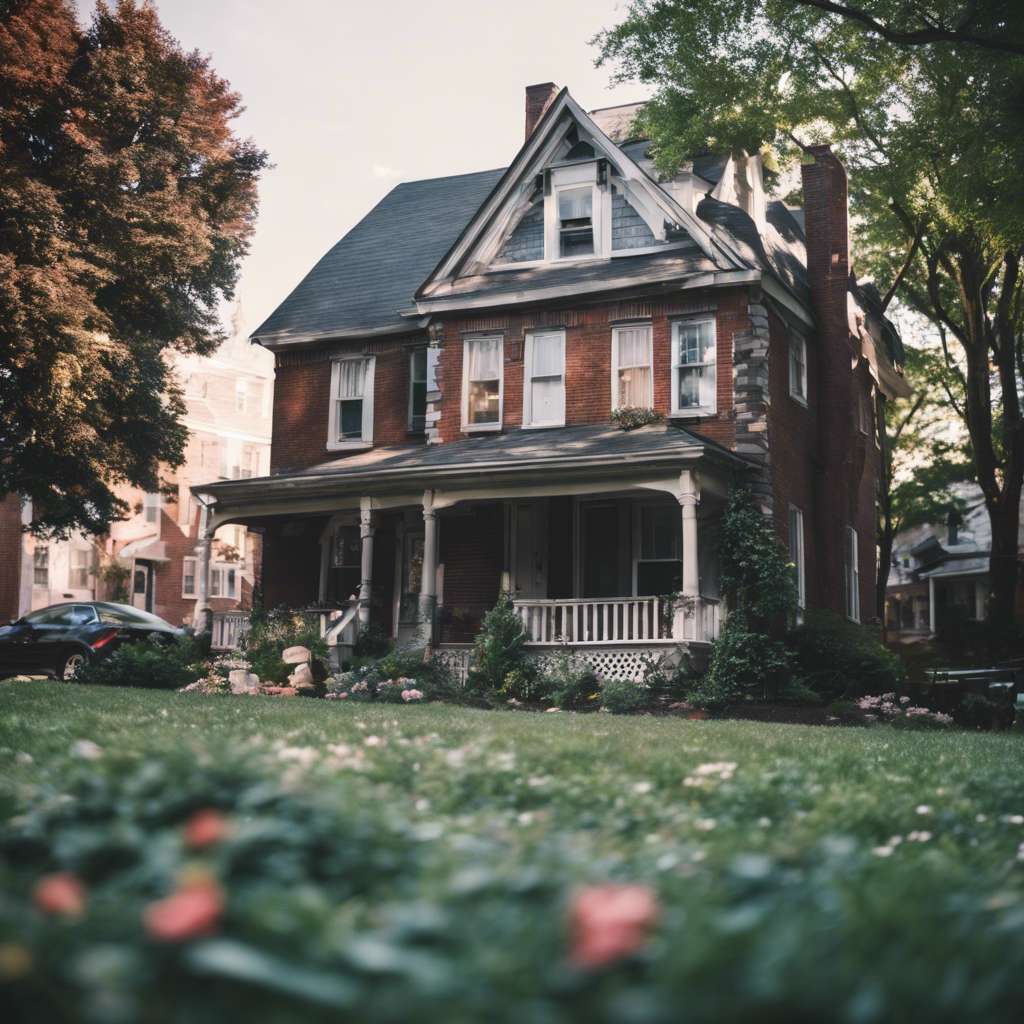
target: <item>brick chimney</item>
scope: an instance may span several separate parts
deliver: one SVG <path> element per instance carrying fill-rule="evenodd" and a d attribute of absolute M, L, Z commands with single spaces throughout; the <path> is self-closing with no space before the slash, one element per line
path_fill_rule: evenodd
<path fill-rule="evenodd" d="M 846 526 L 859 530 L 860 513 L 857 482 L 859 478 L 854 441 L 858 436 L 855 419 L 857 392 L 848 316 L 848 299 L 850 264 L 848 220 L 848 180 L 844 167 L 827 144 L 808 147 L 815 163 L 802 166 L 807 268 L 812 306 L 817 326 L 815 348 L 817 363 L 817 430 L 820 467 L 816 500 L 821 605 L 842 615 L 846 610 L 845 574 Z M 874 540 L 859 536 L 859 546 L 874 551 Z M 870 608 L 862 608 L 862 620 L 873 614 Z"/>
<path fill-rule="evenodd" d="M 525 108 L 526 112 L 525 125 L 525 139 L 529 139 L 544 114 L 559 92 L 558 86 L 551 82 L 527 86 L 525 92 L 526 97 Z"/>

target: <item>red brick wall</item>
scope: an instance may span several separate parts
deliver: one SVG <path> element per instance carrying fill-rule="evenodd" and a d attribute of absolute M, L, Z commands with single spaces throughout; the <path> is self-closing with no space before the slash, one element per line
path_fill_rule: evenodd
<path fill-rule="evenodd" d="M 802 166 L 809 284 L 817 323 L 818 401 L 817 425 L 818 455 L 822 466 L 817 493 L 816 544 L 819 554 L 818 603 L 840 614 L 845 614 L 845 527 L 852 526 L 858 533 L 861 622 L 874 617 L 875 533 L 875 500 L 879 457 L 870 435 L 866 438 L 857 430 L 857 408 L 861 393 L 868 388 L 869 378 L 863 363 L 858 364 L 859 347 L 851 337 L 848 322 L 847 299 L 850 268 L 848 233 L 847 182 L 845 170 L 827 146 L 814 146 L 815 164 Z"/>
<path fill-rule="evenodd" d="M 350 452 L 327 450 L 332 358 L 340 355 L 364 353 L 376 356 L 374 374 L 373 442 L 376 447 L 414 443 L 422 438 L 408 435 L 409 371 L 409 353 L 404 343 L 417 340 L 425 341 L 425 336 L 414 334 L 398 338 L 332 343 L 313 350 L 279 355 L 276 370 L 271 457 L 271 473 L 344 457 Z"/>
<path fill-rule="evenodd" d="M 18 618 L 21 572 L 22 564 L 21 557 L 23 542 L 21 514 L 21 502 L 18 495 L 10 494 L 0 504 L 0 625 Z"/>
<path fill-rule="evenodd" d="M 500 501 L 473 506 L 473 515 L 465 517 L 440 518 L 439 562 L 444 565 L 442 637 L 445 642 L 461 642 L 472 639 L 484 614 L 495 604 L 500 591 L 504 542 L 503 509 Z"/>

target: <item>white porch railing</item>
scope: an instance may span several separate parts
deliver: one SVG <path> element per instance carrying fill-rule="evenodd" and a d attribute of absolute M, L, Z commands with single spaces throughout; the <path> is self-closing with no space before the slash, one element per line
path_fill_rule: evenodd
<path fill-rule="evenodd" d="M 248 626 L 249 611 L 213 611 L 212 616 L 212 624 L 211 647 L 216 650 L 233 650 L 237 649 L 239 638 Z"/>
<path fill-rule="evenodd" d="M 708 597 L 685 601 L 681 598 L 674 600 L 670 616 L 666 614 L 665 603 L 660 597 L 624 597 L 604 599 L 534 600 L 515 600 L 514 604 L 532 644 L 612 644 L 685 640 L 709 642 L 717 636 L 719 624 L 719 602 Z"/>

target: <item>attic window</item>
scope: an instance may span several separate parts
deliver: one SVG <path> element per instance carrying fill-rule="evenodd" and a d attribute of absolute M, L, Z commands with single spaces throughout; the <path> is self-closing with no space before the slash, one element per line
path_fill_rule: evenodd
<path fill-rule="evenodd" d="M 558 196 L 559 236 L 559 257 L 570 257 L 594 254 L 593 207 L 593 189 L 588 187 L 562 190 Z"/>

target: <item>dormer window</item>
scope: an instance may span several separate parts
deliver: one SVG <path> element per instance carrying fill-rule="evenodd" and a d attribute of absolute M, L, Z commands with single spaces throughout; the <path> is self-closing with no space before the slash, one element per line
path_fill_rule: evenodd
<path fill-rule="evenodd" d="M 593 189 L 589 187 L 562 190 L 558 196 L 559 238 L 559 257 L 569 257 L 589 255 L 594 254 L 593 205 Z"/>

